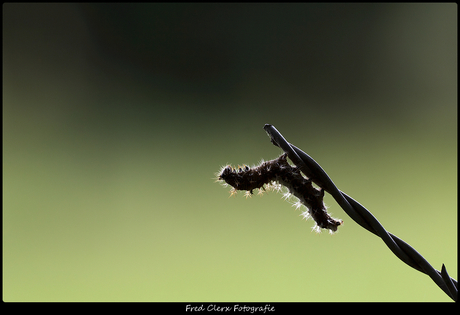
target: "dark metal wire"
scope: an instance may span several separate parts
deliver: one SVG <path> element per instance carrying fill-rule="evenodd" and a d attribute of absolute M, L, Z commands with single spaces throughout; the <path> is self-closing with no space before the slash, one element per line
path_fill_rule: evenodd
<path fill-rule="evenodd" d="M 347 214 L 357 223 L 370 232 L 380 237 L 396 256 L 411 267 L 430 276 L 433 281 L 450 297 L 457 302 L 458 294 L 458 285 L 457 281 L 449 276 L 443 263 L 441 272 L 433 268 L 413 247 L 394 235 L 386 231 L 376 218 L 364 207 L 348 195 L 338 189 L 320 165 L 307 154 L 295 146 L 289 143 L 278 131 L 274 126 L 267 124 L 263 127 L 270 137 L 273 144 L 281 148 L 298 168 L 316 184 L 322 188 L 331 195 Z"/>

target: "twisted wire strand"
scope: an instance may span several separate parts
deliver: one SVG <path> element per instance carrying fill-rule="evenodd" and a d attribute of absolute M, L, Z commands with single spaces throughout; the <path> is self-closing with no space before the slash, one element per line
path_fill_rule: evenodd
<path fill-rule="evenodd" d="M 273 144 L 281 148 L 288 156 L 295 165 L 301 169 L 301 171 L 315 183 L 329 193 L 350 217 L 361 226 L 370 232 L 380 237 L 395 255 L 409 266 L 427 275 L 450 297 L 457 302 L 458 294 L 458 285 L 457 281 L 449 276 L 443 263 L 441 272 L 433 268 L 413 247 L 394 235 L 386 231 L 380 223 L 367 209 L 345 193 L 339 190 L 320 165 L 307 154 L 287 141 L 274 126 L 267 124 L 263 127 L 270 137 Z"/>

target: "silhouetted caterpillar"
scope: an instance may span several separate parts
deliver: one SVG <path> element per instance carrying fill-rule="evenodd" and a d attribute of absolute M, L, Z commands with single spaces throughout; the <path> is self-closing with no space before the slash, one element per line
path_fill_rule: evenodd
<path fill-rule="evenodd" d="M 287 187 L 289 191 L 285 196 L 289 196 L 289 193 L 297 197 L 300 201 L 295 205 L 300 208 L 301 204 L 307 207 L 307 211 L 303 212 L 302 216 L 307 219 L 311 216 L 317 224 L 314 228 L 318 233 L 322 229 L 328 229 L 331 233 L 337 231 L 338 226 L 344 222 L 333 218 L 326 212 L 326 207 L 323 202 L 324 190 L 313 187 L 311 180 L 302 176 L 298 168 L 290 165 L 287 161 L 287 155 L 285 153 L 276 159 L 266 162 L 262 162 L 260 166 L 250 168 L 247 166 L 239 167 L 236 169 L 230 166 L 225 166 L 218 176 L 218 179 L 233 187 L 231 194 L 235 194 L 237 190 L 246 190 L 246 196 L 253 194 L 253 189 L 259 189 L 259 193 L 266 189 L 264 185 L 268 185 L 280 191 L 281 185 Z"/>

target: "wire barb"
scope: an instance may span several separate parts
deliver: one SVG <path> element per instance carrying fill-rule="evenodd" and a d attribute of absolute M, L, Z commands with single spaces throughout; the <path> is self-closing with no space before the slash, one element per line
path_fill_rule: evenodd
<path fill-rule="evenodd" d="M 274 145 L 280 147 L 300 170 L 316 184 L 330 194 L 348 215 L 361 226 L 370 232 L 380 237 L 396 256 L 411 267 L 427 275 L 451 298 L 456 302 L 458 297 L 458 285 L 457 281 L 449 276 L 443 264 L 441 272 L 433 268 L 413 247 L 394 235 L 386 231 L 376 218 L 363 206 L 346 194 L 338 189 L 320 165 L 307 154 L 287 141 L 274 126 L 267 124 L 263 127 Z"/>

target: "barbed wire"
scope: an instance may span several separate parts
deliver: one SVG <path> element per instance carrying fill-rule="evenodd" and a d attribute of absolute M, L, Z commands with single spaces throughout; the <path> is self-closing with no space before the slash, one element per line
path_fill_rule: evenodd
<path fill-rule="evenodd" d="M 396 236 L 388 232 L 369 211 L 355 200 L 343 192 L 339 190 L 319 164 L 307 154 L 287 141 L 273 125 L 265 124 L 264 129 L 270 137 L 273 144 L 281 148 L 288 156 L 291 161 L 309 178 L 316 184 L 330 194 L 348 215 L 361 226 L 370 232 L 380 237 L 395 255 L 409 266 L 427 275 L 451 298 L 456 302 L 458 297 L 458 285 L 457 281 L 449 276 L 443 263 L 441 271 L 435 269 L 411 246 Z"/>

